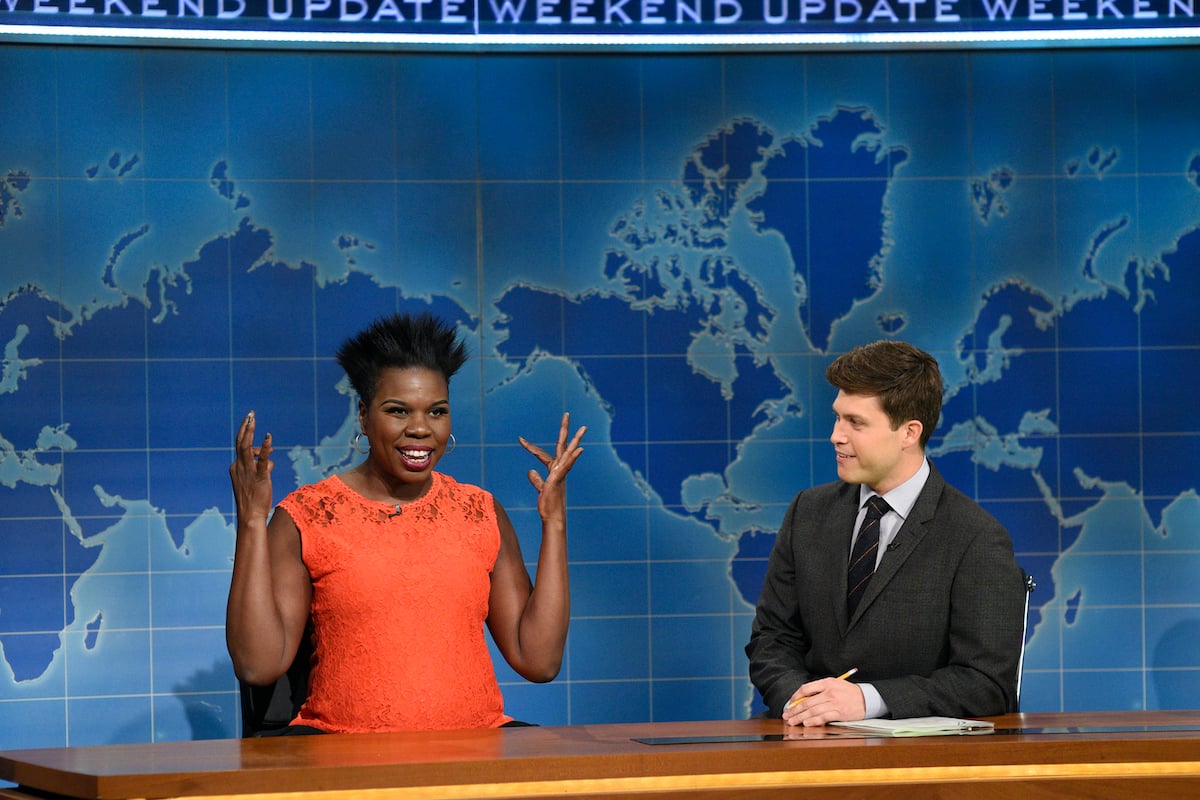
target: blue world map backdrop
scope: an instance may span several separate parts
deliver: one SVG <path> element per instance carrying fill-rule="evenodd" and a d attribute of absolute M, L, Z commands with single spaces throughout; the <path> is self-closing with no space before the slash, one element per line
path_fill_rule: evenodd
<path fill-rule="evenodd" d="M 550 444 L 562 410 L 591 429 L 569 490 L 573 622 L 563 672 L 553 684 L 530 686 L 498 662 L 509 713 L 542 724 L 746 717 L 757 709 L 743 650 L 774 534 L 795 491 L 834 478 L 827 362 L 854 345 L 884 337 L 904 338 L 936 354 L 947 379 L 945 414 L 930 446 L 940 470 L 1009 526 L 1022 566 L 1036 577 L 1022 697 L 1025 711 L 1200 707 L 1200 432 L 1190 398 L 1200 350 L 1200 49 L 821 54 L 372 54 L 3 46 L 0 56 L 0 749 L 239 736 L 239 705 L 222 629 L 234 538 L 227 470 L 235 426 L 251 408 L 276 441 L 275 495 L 352 465 L 356 402 L 331 356 L 338 343 L 377 314 L 427 309 L 456 322 L 475 356 L 451 384 L 457 449 L 441 463 L 448 473 L 491 489 L 510 511 L 531 562 L 540 533 L 518 435 Z"/>

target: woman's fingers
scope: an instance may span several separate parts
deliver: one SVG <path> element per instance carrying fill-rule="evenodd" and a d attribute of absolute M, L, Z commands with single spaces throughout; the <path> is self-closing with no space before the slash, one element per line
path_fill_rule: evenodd
<path fill-rule="evenodd" d="M 255 455 L 257 462 L 257 469 L 260 475 L 268 473 L 273 465 L 270 460 L 270 456 L 273 450 L 272 445 L 272 435 L 268 432 L 264 437 L 262 447 L 256 450 Z"/>
<path fill-rule="evenodd" d="M 257 478 L 263 478 L 268 476 L 273 466 L 270 457 L 273 451 L 272 438 L 270 432 L 264 436 L 262 447 L 255 447 L 253 443 L 256 426 L 255 414 L 252 410 L 244 418 L 238 430 L 235 442 L 236 459 L 231 468 L 231 474 L 237 469 L 247 473 L 254 473 Z"/>

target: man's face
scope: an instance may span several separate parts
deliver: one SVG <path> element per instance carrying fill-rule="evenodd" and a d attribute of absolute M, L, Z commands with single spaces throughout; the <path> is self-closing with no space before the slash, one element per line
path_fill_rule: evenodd
<path fill-rule="evenodd" d="M 917 421 L 910 421 L 894 429 L 877 396 L 848 394 L 840 390 L 833 404 L 835 419 L 831 440 L 836 452 L 838 476 L 848 483 L 865 484 L 881 495 L 891 490 L 915 473 L 914 454 L 919 454 L 918 442 L 921 426 Z"/>

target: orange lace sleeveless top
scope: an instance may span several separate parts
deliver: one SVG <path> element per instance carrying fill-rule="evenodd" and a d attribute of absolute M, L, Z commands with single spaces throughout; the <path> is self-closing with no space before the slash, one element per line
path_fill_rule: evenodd
<path fill-rule="evenodd" d="M 508 721 L 484 633 L 490 589 L 490 575 L 499 551 L 500 536 L 491 494 L 434 472 L 432 485 L 422 498 L 400 507 L 365 499 L 335 475 L 291 493 L 280 503 L 300 530 L 303 559 L 312 580 L 313 660 L 307 699 L 294 722 L 332 732 L 357 732 L 497 727 Z"/>

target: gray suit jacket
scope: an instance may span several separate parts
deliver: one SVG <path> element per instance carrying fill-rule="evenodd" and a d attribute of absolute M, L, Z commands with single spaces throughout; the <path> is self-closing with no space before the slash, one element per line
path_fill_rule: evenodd
<path fill-rule="evenodd" d="M 1025 591 L 1009 535 L 998 521 L 950 484 L 932 467 L 928 481 L 876 571 L 853 618 L 848 618 L 845 599 L 848 554 L 858 508 L 859 486 L 839 481 L 803 491 L 793 500 L 774 545 L 747 650 L 751 679 L 766 701 L 771 716 L 780 717 L 785 703 L 802 683 L 859 668 L 854 680 L 874 684 L 894 718 L 931 715 L 984 716 L 1016 711 L 1016 680 L 1023 635 Z"/>

